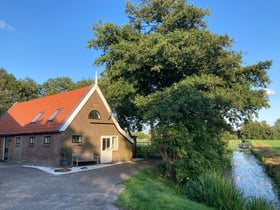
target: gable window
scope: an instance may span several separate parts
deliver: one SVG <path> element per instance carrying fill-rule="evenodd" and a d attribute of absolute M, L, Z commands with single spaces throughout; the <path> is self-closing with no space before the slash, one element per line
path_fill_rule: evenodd
<path fill-rule="evenodd" d="M 39 113 L 31 122 L 32 123 L 36 123 L 44 113 L 43 111 Z"/>
<path fill-rule="evenodd" d="M 17 137 L 16 136 L 15 141 L 16 146 L 20 146 L 21 142 L 21 137 Z"/>
<path fill-rule="evenodd" d="M 29 140 L 29 144 L 35 144 L 35 137 L 30 137 Z"/>
<path fill-rule="evenodd" d="M 73 135 L 72 138 L 72 143 L 82 143 L 82 136 L 80 135 Z"/>
<path fill-rule="evenodd" d="M 58 108 L 59 109 L 56 109 L 54 113 L 49 117 L 48 122 L 53 121 L 58 114 L 60 113 L 62 109 Z"/>
<path fill-rule="evenodd" d="M 101 118 L 101 117 L 100 113 L 96 110 L 93 110 L 89 113 L 88 118 L 89 119 L 95 119 L 100 120 Z"/>
<path fill-rule="evenodd" d="M 45 136 L 44 139 L 44 144 L 50 144 L 50 136 Z"/>

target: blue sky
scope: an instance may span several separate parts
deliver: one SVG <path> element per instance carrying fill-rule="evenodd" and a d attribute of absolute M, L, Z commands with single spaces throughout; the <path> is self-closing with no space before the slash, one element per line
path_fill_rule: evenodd
<path fill-rule="evenodd" d="M 96 51 L 85 48 L 87 41 L 91 39 L 93 34 L 90 28 L 92 23 L 97 23 L 99 19 L 105 22 L 111 22 L 115 24 L 122 25 L 128 22 L 124 10 L 125 0 L 80 0 L 0 0 L 0 66 L 19 79 L 29 77 L 41 84 L 50 78 L 69 76 L 75 82 L 83 79 L 94 78 L 96 69 L 92 63 L 99 55 Z M 209 8 L 212 15 L 206 18 L 209 29 L 215 33 L 222 34 L 228 34 L 234 41 L 234 50 L 244 52 L 243 60 L 245 65 L 253 64 L 259 61 L 268 59 L 274 62 L 268 73 L 272 82 L 269 88 L 271 108 L 261 110 L 258 120 L 265 120 L 271 124 L 280 117 L 280 78 L 277 71 L 280 67 L 280 29 L 279 25 L 280 15 L 279 11 L 280 1 L 274 0 L 261 1 L 249 0 L 229 0 L 225 1 L 203 0 L 189 0 L 188 2 L 203 8 Z M 99 74 L 102 69 L 98 68 Z"/>

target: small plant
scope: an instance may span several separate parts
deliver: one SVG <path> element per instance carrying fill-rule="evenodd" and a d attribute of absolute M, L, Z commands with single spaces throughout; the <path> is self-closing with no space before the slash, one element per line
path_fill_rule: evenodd
<path fill-rule="evenodd" d="M 70 147 L 62 146 L 60 150 L 61 160 L 60 164 L 63 166 L 68 166 L 70 164 L 70 160 L 72 153 L 72 149 Z"/>
<path fill-rule="evenodd" d="M 243 209 L 244 203 L 243 193 L 235 188 L 233 184 L 220 175 L 216 173 L 212 173 L 208 174 L 204 174 L 198 178 L 199 179 L 188 181 L 184 188 L 184 191 L 188 198 L 197 202 L 202 203 L 208 206 L 223 210 L 230 209 Z"/>
<path fill-rule="evenodd" d="M 136 154 L 138 158 L 143 158 L 147 159 L 152 156 L 155 152 L 153 146 L 149 144 L 145 144 L 147 145 L 137 145 Z"/>
<path fill-rule="evenodd" d="M 244 209 L 249 210 L 274 210 L 275 208 L 272 203 L 272 202 L 269 201 L 263 198 L 250 197 L 246 203 L 246 208 Z"/>
<path fill-rule="evenodd" d="M 69 157 L 70 157 L 72 153 L 72 149 L 70 147 L 62 146 L 60 150 L 61 157 L 64 159 L 69 159 Z"/>
<path fill-rule="evenodd" d="M 268 201 L 263 198 L 249 197 L 251 198 L 245 198 L 243 194 L 239 189 L 235 188 L 234 183 L 230 182 L 220 175 L 214 172 L 212 173 L 201 175 L 198 179 L 189 181 L 184 187 L 183 191 L 186 196 L 190 199 L 195 201 L 199 203 L 202 203 L 208 206 L 213 207 L 216 209 L 225 210 L 240 209 L 240 210 L 244 209 L 249 210 L 274 210 L 275 208 L 272 203 L 273 202 Z"/>

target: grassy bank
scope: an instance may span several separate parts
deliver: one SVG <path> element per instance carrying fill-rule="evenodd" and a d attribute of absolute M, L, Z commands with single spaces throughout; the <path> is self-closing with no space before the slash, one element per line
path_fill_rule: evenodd
<path fill-rule="evenodd" d="M 266 168 L 267 173 L 272 177 L 277 187 L 277 189 L 280 189 L 280 140 L 250 140 L 250 143 L 252 147 L 252 150 L 256 156 L 260 159 Z"/>
<path fill-rule="evenodd" d="M 137 210 L 139 209 L 144 210 L 155 209 L 176 209 L 196 210 L 213 209 L 230 210 L 235 209 L 258 210 L 270 210 L 274 209 L 272 204 L 263 199 L 253 197 L 249 199 L 244 197 L 242 192 L 236 189 L 234 185 L 223 177 L 215 173 L 202 174 L 202 175 L 193 180 L 189 180 L 186 185 L 180 186 L 171 181 L 159 176 L 154 168 L 149 168 L 142 171 L 138 174 L 129 179 L 124 181 L 126 188 L 120 195 L 118 199 L 115 203 L 121 209 Z M 238 144 L 241 140 L 228 141 L 228 150 L 238 150 Z M 212 206 L 213 208 L 207 207 Z"/>
<path fill-rule="evenodd" d="M 188 210 L 209 210 L 213 208 L 206 207 L 198 203 L 189 200 L 183 195 L 175 184 L 165 179 L 159 177 L 155 175 L 151 169 L 146 169 L 141 172 L 137 175 L 128 180 L 124 181 L 126 188 L 121 194 L 115 204 L 122 209 L 139 210 L 148 210 L 152 209 L 154 210 L 158 209 L 163 210 L 181 209 Z"/>
<path fill-rule="evenodd" d="M 272 210 L 274 209 L 271 203 L 261 198 L 255 198 L 245 199 L 242 192 L 236 189 L 231 182 L 229 182 L 223 177 L 215 173 L 204 174 L 194 180 L 190 180 L 186 185 L 179 186 L 169 180 L 157 176 L 154 170 L 149 168 L 142 171 L 137 175 L 123 182 L 127 186 L 115 203 L 120 209 L 139 210 L 151 210 L 149 209 L 158 210 L 156 209 L 165 210 L 208 210 L 213 209 L 230 210 L 234 209 L 259 210 Z M 214 208 L 206 207 L 208 206 L 212 206 Z"/>

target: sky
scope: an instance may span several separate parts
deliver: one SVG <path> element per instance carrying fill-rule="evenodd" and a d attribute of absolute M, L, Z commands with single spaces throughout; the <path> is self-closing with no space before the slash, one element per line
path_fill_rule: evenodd
<path fill-rule="evenodd" d="M 110 22 L 120 26 L 129 22 L 125 13 L 125 0 L 28 0 L 0 0 L 0 66 L 18 79 L 23 79 L 29 77 L 39 84 L 41 84 L 51 78 L 64 77 L 70 77 L 74 82 L 84 79 L 94 79 L 96 70 L 99 74 L 104 69 L 93 65 L 93 61 L 99 57 L 100 53 L 86 47 L 88 41 L 94 37 L 90 26 L 100 20 L 105 23 Z M 211 15 L 205 18 L 209 28 L 213 33 L 222 34 L 228 34 L 234 41 L 233 49 L 238 52 L 243 51 L 243 65 L 250 65 L 261 61 L 272 60 L 273 64 L 268 73 L 272 82 L 269 86 L 267 92 L 269 96 L 271 108 L 260 110 L 258 121 L 266 120 L 272 126 L 276 119 L 280 119 L 280 78 L 277 71 L 280 67 L 280 29 L 279 25 L 280 15 L 279 11 L 280 1 L 276 0 L 228 0 L 224 1 L 210 0 L 189 0 L 188 3 L 205 9 L 210 8 Z"/>

